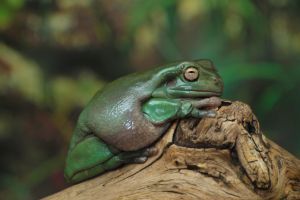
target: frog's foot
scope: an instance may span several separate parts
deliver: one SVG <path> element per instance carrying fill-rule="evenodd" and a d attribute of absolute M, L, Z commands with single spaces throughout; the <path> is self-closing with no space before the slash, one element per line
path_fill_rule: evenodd
<path fill-rule="evenodd" d="M 154 156 L 158 153 L 158 149 L 155 147 L 150 147 L 148 148 L 147 148 L 143 150 L 142 151 L 142 156 L 140 157 L 138 157 L 134 159 L 134 163 L 143 163 L 147 161 L 148 157 L 150 157 Z"/>
<path fill-rule="evenodd" d="M 141 164 L 146 162 L 148 158 L 149 157 L 137 157 L 139 158 L 135 158 L 132 163 Z"/>
<path fill-rule="evenodd" d="M 155 147 L 149 147 L 145 149 L 144 149 L 142 154 L 147 157 L 151 157 L 156 155 L 158 153 L 158 149 Z"/>
<path fill-rule="evenodd" d="M 216 108 L 220 106 L 222 102 L 220 98 L 216 97 L 211 97 L 207 98 L 199 100 L 192 100 L 191 103 L 193 107 L 198 108 L 202 108 L 211 109 Z"/>
<path fill-rule="evenodd" d="M 136 151 L 130 152 L 123 152 L 118 155 L 119 159 L 122 160 L 123 163 L 144 163 L 148 158 L 149 157 L 156 155 L 158 152 L 157 148 L 153 147 L 150 147 L 148 148 Z"/>
<path fill-rule="evenodd" d="M 196 108 L 193 108 L 192 112 L 189 114 L 193 117 L 198 118 L 202 118 L 207 117 L 212 118 L 216 117 L 217 114 L 216 111 L 212 110 L 200 110 Z"/>
<path fill-rule="evenodd" d="M 180 117 L 193 117 L 198 118 L 211 117 L 215 117 L 216 115 L 216 111 L 212 110 L 215 108 L 221 105 L 221 99 L 217 97 L 209 97 L 211 98 L 207 98 L 199 100 L 191 100 L 182 102 L 182 105 L 179 114 Z"/>

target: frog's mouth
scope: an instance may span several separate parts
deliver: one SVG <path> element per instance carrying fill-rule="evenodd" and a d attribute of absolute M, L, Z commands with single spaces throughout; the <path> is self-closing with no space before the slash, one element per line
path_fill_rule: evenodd
<path fill-rule="evenodd" d="M 172 96 L 174 95 L 174 96 L 191 97 L 195 98 L 197 97 L 202 98 L 206 97 L 210 97 L 214 96 L 219 97 L 222 95 L 222 90 L 184 90 L 172 88 L 168 88 L 168 94 Z"/>

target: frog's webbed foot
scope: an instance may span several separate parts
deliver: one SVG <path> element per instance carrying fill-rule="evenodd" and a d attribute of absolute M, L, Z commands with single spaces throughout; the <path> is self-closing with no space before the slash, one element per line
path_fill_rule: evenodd
<path fill-rule="evenodd" d="M 149 147 L 147 148 L 143 150 L 142 149 L 142 154 L 147 157 L 151 157 L 157 154 L 158 153 L 158 149 L 155 147 Z"/>
<path fill-rule="evenodd" d="M 158 151 L 157 148 L 153 147 L 149 147 L 141 150 L 128 152 L 123 152 L 117 155 L 122 162 L 125 163 L 144 163 L 148 158 L 149 157 L 156 155 Z"/>
<path fill-rule="evenodd" d="M 134 158 L 132 162 L 132 163 L 141 164 L 146 162 L 148 158 L 149 157 L 136 157 L 138 158 Z"/>

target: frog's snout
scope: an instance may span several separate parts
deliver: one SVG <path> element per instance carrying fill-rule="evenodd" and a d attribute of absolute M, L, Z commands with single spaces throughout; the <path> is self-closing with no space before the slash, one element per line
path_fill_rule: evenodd
<path fill-rule="evenodd" d="M 220 97 L 223 93 L 224 85 L 223 80 L 219 77 L 214 77 L 213 76 L 212 81 L 216 88 L 218 88 L 219 91 L 217 92 L 220 93 Z"/>

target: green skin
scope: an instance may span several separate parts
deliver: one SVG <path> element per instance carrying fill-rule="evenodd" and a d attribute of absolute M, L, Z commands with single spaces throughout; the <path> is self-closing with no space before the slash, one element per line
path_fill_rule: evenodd
<path fill-rule="evenodd" d="M 220 105 L 220 100 L 214 96 L 221 96 L 223 89 L 223 83 L 221 78 L 213 66 L 212 62 L 208 60 L 199 60 L 195 61 L 175 63 L 140 73 L 136 73 L 123 77 L 112 82 L 96 94 L 85 108 L 80 115 L 72 137 L 66 161 L 65 176 L 68 181 L 74 183 L 79 182 L 97 175 L 109 170 L 114 169 L 125 163 L 142 163 L 146 161 L 148 156 L 152 155 L 154 150 L 148 147 L 164 134 L 174 120 L 190 117 L 198 118 L 215 116 L 215 111 L 206 109 Z M 184 73 L 188 67 L 193 67 L 199 71 L 199 77 L 195 80 L 191 81 L 185 80 Z"/>

